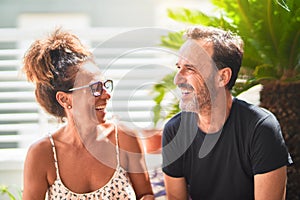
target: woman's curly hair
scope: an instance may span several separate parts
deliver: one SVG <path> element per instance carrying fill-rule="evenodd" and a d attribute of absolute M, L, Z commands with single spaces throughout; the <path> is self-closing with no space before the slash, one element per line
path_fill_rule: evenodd
<path fill-rule="evenodd" d="M 56 29 L 48 38 L 35 41 L 27 51 L 24 57 L 24 64 L 23 69 L 29 81 L 35 83 L 36 87 L 35 91 L 36 99 L 41 106 L 49 113 L 62 119 L 65 115 L 64 108 L 57 102 L 56 97 L 57 91 L 67 91 L 73 87 L 76 75 L 81 64 L 91 59 L 92 54 L 83 46 L 78 37 L 68 32 L 63 31 L 60 29 Z"/>

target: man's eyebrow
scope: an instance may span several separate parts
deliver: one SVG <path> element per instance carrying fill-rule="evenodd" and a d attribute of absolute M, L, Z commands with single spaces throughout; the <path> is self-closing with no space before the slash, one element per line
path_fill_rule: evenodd
<path fill-rule="evenodd" d="M 190 64 L 185 64 L 182 66 L 189 67 L 196 68 L 194 65 Z M 174 64 L 177 66 L 180 66 L 180 64 L 178 63 Z"/>
<path fill-rule="evenodd" d="M 190 67 L 194 68 L 196 67 L 192 64 L 184 64 L 185 67 Z"/>

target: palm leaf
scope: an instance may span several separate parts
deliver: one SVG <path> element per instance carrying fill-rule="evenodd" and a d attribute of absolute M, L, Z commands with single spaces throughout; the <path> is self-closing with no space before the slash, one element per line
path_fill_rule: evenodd
<path fill-rule="evenodd" d="M 256 66 L 254 73 L 255 78 L 259 81 L 260 80 L 275 80 L 279 78 L 279 75 L 278 75 L 276 70 L 270 65 L 266 64 L 262 65 Z"/>
<path fill-rule="evenodd" d="M 161 81 L 161 82 L 154 85 L 153 88 L 152 93 L 156 94 L 155 95 L 153 99 L 155 103 L 155 105 L 152 109 L 153 115 L 153 122 L 155 127 L 159 121 L 160 120 L 162 120 L 166 118 L 166 116 L 162 116 L 162 108 L 161 104 L 165 97 L 167 93 L 168 93 L 176 88 L 176 87 L 173 82 L 174 76 L 175 76 L 175 72 L 165 76 Z"/>
<path fill-rule="evenodd" d="M 183 31 L 178 31 L 180 32 L 171 32 L 167 34 L 169 35 L 165 36 L 162 36 L 161 39 L 161 45 L 168 48 L 177 50 L 177 49 L 181 48 L 180 47 L 184 42 L 183 35 Z"/>

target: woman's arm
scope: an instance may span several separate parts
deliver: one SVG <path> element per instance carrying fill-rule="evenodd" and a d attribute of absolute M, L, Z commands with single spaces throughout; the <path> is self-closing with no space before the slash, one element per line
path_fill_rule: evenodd
<path fill-rule="evenodd" d="M 129 132 L 131 133 L 120 131 L 119 137 L 120 151 L 124 154 L 122 155 L 126 155 L 126 169 L 128 172 L 130 179 L 131 182 L 136 194 L 137 198 L 138 199 L 149 200 L 154 199 L 154 197 L 147 169 L 146 162 L 145 163 L 143 148 L 135 133 Z"/>
<path fill-rule="evenodd" d="M 147 173 L 129 173 L 129 176 L 136 194 L 137 199 L 146 200 L 154 200 L 154 197 L 149 177 Z"/>
<path fill-rule="evenodd" d="M 23 186 L 24 185 L 22 197 L 23 200 L 38 200 L 45 199 L 45 195 L 48 187 L 47 174 L 47 158 L 47 153 L 43 150 L 45 150 L 45 141 L 42 141 L 32 145 L 28 150 L 25 162 L 24 167 Z"/>

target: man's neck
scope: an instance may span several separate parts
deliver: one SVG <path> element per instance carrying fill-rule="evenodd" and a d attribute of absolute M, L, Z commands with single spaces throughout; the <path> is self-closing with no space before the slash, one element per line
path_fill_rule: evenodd
<path fill-rule="evenodd" d="M 222 128 L 226 121 L 230 113 L 230 112 L 232 105 L 232 96 L 230 92 L 231 91 L 226 91 L 225 94 L 225 100 L 223 96 L 223 98 L 216 98 L 210 109 L 208 109 L 204 110 L 199 113 L 198 114 L 198 127 L 204 132 L 209 134 L 210 133 L 215 133 L 219 131 Z"/>

